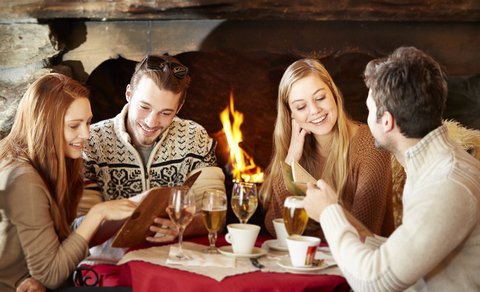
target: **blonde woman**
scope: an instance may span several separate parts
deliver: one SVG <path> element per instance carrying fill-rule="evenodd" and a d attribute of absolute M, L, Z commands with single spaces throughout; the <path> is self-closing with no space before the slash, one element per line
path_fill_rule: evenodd
<path fill-rule="evenodd" d="M 48 74 L 35 82 L 27 91 L 19 105 L 14 123 L 10 134 L 0 142 L 0 291 L 45 291 L 45 287 L 53 289 L 62 284 L 73 271 L 79 262 L 87 256 L 89 243 L 104 220 L 120 220 L 130 215 L 137 205 L 128 199 L 103 203 L 93 207 L 79 227 L 73 232 L 69 228 L 76 216 L 76 209 L 83 191 L 82 161 L 81 156 L 83 143 L 89 136 L 89 128 L 92 115 L 88 98 L 88 91 L 77 82 L 63 75 L 57 74 Z"/>
<path fill-rule="evenodd" d="M 260 190 L 260 196 L 267 211 L 265 221 L 266 229 L 275 237 L 275 231 L 271 220 L 283 217 L 283 205 L 287 196 L 294 195 L 286 189 L 281 173 L 281 162 L 285 161 L 289 166 L 294 159 L 317 179 L 323 178 L 335 191 L 339 200 L 368 228 L 374 233 L 384 236 L 390 235 L 394 229 L 392 198 L 392 182 L 390 154 L 375 147 L 373 138 L 367 125 L 352 121 L 345 113 L 341 94 L 329 74 L 320 62 L 314 59 L 302 59 L 289 66 L 280 82 L 277 107 L 278 111 L 274 134 L 274 157 L 267 171 L 267 177 Z M 310 219 L 304 234 L 319 237 L 325 241 L 320 225 Z"/>

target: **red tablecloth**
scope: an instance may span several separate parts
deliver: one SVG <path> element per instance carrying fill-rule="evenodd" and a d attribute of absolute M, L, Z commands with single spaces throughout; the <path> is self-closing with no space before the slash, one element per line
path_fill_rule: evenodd
<path fill-rule="evenodd" d="M 260 271 L 228 277 L 220 282 L 205 276 L 180 270 L 139 261 L 131 261 L 120 266 L 97 265 L 92 267 L 100 274 L 100 286 L 110 286 L 133 287 L 133 291 L 139 291 L 143 292 L 156 291 L 163 289 L 170 291 L 207 291 L 211 292 L 220 291 L 337 291 L 350 291 L 350 288 L 345 278 L 339 276 L 327 275 L 305 275 L 286 273 L 268 273 Z M 200 244 L 208 245 L 208 237 L 200 237 L 187 240 Z M 257 248 L 261 246 L 265 240 L 271 239 L 271 237 L 263 236 L 259 236 L 256 243 Z M 224 238 L 221 234 L 216 243 L 218 247 L 228 245 Z"/>

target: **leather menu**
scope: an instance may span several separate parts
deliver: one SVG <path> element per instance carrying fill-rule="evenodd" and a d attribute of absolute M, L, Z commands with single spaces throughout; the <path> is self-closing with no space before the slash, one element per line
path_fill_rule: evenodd
<path fill-rule="evenodd" d="M 145 237 L 152 236 L 156 233 L 150 230 L 150 225 L 158 225 L 152 222 L 155 217 L 170 219 L 166 211 L 168 204 L 170 193 L 175 187 L 156 187 L 149 190 L 140 203 L 118 232 L 111 244 L 111 247 L 118 248 L 133 247 L 148 244 L 148 242 Z M 185 180 L 183 186 L 191 187 L 201 173 L 201 170 Z"/>

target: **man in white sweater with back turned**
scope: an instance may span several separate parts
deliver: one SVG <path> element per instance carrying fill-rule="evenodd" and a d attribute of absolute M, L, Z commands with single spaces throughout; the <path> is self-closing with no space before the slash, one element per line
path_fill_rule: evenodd
<path fill-rule="evenodd" d="M 447 127 L 441 123 L 447 95 L 446 77 L 439 64 L 420 50 L 410 47 L 401 47 L 387 58 L 370 61 L 365 72 L 366 83 L 370 90 L 367 101 L 369 111 L 368 124 L 375 139 L 376 146 L 392 153 L 406 170 L 407 178 L 403 195 L 404 210 L 402 223 L 389 238 L 362 238 L 347 220 L 332 189 L 321 179 L 316 185 L 310 184 L 305 201 L 305 208 L 309 216 L 321 223 L 333 255 L 350 285 L 354 291 L 480 291 L 480 205 L 480 162 L 464 150 L 449 137 Z"/>

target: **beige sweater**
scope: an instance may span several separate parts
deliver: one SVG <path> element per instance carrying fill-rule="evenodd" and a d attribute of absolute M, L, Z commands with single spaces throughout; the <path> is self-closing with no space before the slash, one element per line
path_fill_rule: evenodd
<path fill-rule="evenodd" d="M 420 142 L 405 152 L 407 177 L 404 192 L 404 211 L 403 222 L 388 239 L 368 239 L 365 245 L 361 243 L 356 231 L 347 221 L 340 206 L 332 205 L 325 209 L 319 218 L 334 257 L 350 285 L 354 291 L 402 291 L 408 288 L 413 291 L 480 291 L 480 215 L 480 162 L 466 152 L 449 137 L 446 126 L 441 126 L 427 135 Z"/>
<path fill-rule="evenodd" d="M 367 125 L 361 125 L 354 136 L 351 140 L 349 174 L 345 191 L 343 195 L 343 202 L 346 208 L 370 230 L 374 233 L 384 236 L 388 236 L 395 230 L 393 216 L 391 160 L 389 152 L 377 149 L 374 145 L 374 140 Z M 270 234 L 275 236 L 275 232 L 272 221 L 274 219 L 283 217 L 283 205 L 286 197 L 292 195 L 286 188 L 282 177 L 278 177 L 274 180 L 273 187 L 273 192 L 271 196 L 271 202 L 265 218 L 265 225 Z M 319 224 L 310 219 L 304 234 L 319 237 L 325 242 L 323 233 Z M 323 168 L 325 161 L 321 160 L 319 165 Z"/>
<path fill-rule="evenodd" d="M 48 288 L 53 289 L 62 284 L 73 271 L 79 262 L 88 255 L 88 244 L 83 238 L 74 232 L 64 241 L 60 243 L 54 228 L 52 219 L 49 211 L 51 199 L 50 195 L 44 183 L 36 171 L 28 162 L 16 162 L 7 168 L 0 164 L 0 291 L 14 291 L 19 282 L 28 276 L 32 277 Z"/>

